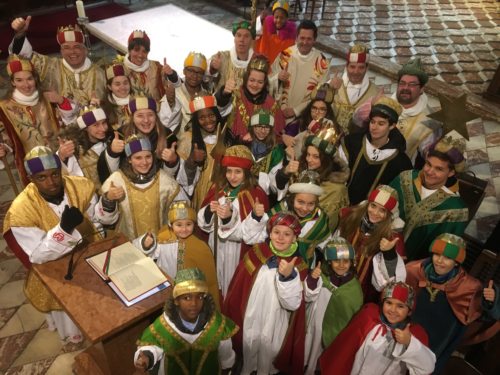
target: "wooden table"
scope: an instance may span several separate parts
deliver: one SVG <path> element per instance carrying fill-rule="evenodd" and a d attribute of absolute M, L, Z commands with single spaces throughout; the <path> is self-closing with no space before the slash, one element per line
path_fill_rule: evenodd
<path fill-rule="evenodd" d="M 134 373 L 133 357 L 136 347 L 135 343 L 145 329 L 161 312 L 166 299 L 171 292 L 170 287 L 130 307 L 126 307 L 110 288 L 85 261 L 86 258 L 128 241 L 124 235 L 119 236 L 93 243 L 76 251 L 74 258 L 73 280 L 67 280 L 63 277 L 67 274 L 69 255 L 55 261 L 33 265 L 33 270 L 55 297 L 85 336 L 93 345 L 75 358 L 74 370 L 77 374 L 108 375 L 125 375 Z"/>

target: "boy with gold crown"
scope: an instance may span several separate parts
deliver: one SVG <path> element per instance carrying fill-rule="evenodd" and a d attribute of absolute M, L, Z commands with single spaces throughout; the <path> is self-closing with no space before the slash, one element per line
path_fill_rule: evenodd
<path fill-rule="evenodd" d="M 373 105 L 369 116 L 370 120 L 369 129 L 363 133 L 353 133 L 346 136 L 343 141 L 339 154 L 348 164 L 351 171 L 348 187 L 350 204 L 355 205 L 366 199 L 369 194 L 377 185 L 390 183 L 401 171 L 412 169 L 412 164 L 405 152 L 406 143 L 404 138 L 396 127 L 402 109 L 398 102 L 388 97 L 377 98 Z"/>
<path fill-rule="evenodd" d="M 138 347 L 134 357 L 135 367 L 139 370 L 150 370 L 160 361 L 158 374 L 193 374 L 208 375 L 224 373 L 228 373 L 235 361 L 235 354 L 232 348 L 231 338 L 239 329 L 234 322 L 217 311 L 212 296 L 208 292 L 208 287 L 203 273 L 197 268 L 187 268 L 179 271 L 176 276 L 172 294 L 166 301 L 164 312 L 153 324 L 146 329 L 137 343 Z"/>
<path fill-rule="evenodd" d="M 442 233 L 452 233 L 460 236 L 464 233 L 468 220 L 468 210 L 464 201 L 460 198 L 456 176 L 456 172 L 463 172 L 465 168 L 465 159 L 463 155 L 463 145 L 460 140 L 454 140 L 450 137 L 444 137 L 429 148 L 424 165 L 421 170 L 408 170 L 403 172 L 389 184 L 398 192 L 400 215 L 401 219 L 405 221 L 404 234 L 406 254 L 409 260 L 424 259 L 427 255 L 426 250 L 437 236 Z"/>
<path fill-rule="evenodd" d="M 183 269 L 197 267 L 205 274 L 209 293 L 212 295 L 216 308 L 220 310 L 219 293 L 214 259 L 210 248 L 207 243 L 201 240 L 193 233 L 196 222 L 196 213 L 188 201 L 176 201 L 171 204 L 168 213 L 168 225 L 162 227 L 156 236 L 149 231 L 134 241 L 134 245 L 143 250 L 146 254 L 155 259 L 158 266 L 171 277 L 175 278 L 178 272 Z"/>
<path fill-rule="evenodd" d="M 88 51 L 84 41 L 84 34 L 78 25 L 70 25 L 58 28 L 56 38 L 60 46 L 61 58 L 42 55 L 33 51 L 32 45 L 25 36 L 31 21 L 31 15 L 25 19 L 17 18 L 12 21 L 11 26 L 15 33 L 14 39 L 9 47 L 9 53 L 18 54 L 30 59 L 39 75 L 44 89 L 53 90 L 61 96 L 71 98 L 77 103 L 88 103 L 94 98 L 100 98 L 104 94 L 105 84 L 104 71 L 88 58 Z"/>
<path fill-rule="evenodd" d="M 83 239 L 90 242 L 102 238 L 98 233 L 102 228 L 95 215 L 95 208 L 97 200 L 93 183 L 86 178 L 75 176 L 62 176 L 60 158 L 47 147 L 38 145 L 25 156 L 25 168 L 32 182 L 16 197 L 9 209 L 4 220 L 3 235 L 9 247 L 29 271 L 24 288 L 25 295 L 36 309 L 45 313 L 50 328 L 56 329 L 64 342 L 80 343 L 83 339 L 79 330 L 41 281 L 31 270 L 31 265 L 45 263 L 59 258 L 70 252 Z"/>

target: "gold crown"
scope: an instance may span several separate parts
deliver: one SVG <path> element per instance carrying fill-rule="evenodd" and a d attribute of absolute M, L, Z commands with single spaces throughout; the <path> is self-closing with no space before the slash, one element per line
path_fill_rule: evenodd
<path fill-rule="evenodd" d="M 79 116 L 83 116 L 85 113 L 92 112 L 92 111 L 97 109 L 100 108 L 98 105 L 94 105 L 90 104 L 85 106 L 79 110 Z"/>
<path fill-rule="evenodd" d="M 382 105 L 386 106 L 390 108 L 396 112 L 398 116 L 400 116 L 402 112 L 402 106 L 395 100 L 389 97 L 383 96 L 382 96 L 373 104 L 376 105 Z"/>
<path fill-rule="evenodd" d="M 359 43 L 356 43 L 350 48 L 349 52 L 352 53 L 368 53 L 368 47 L 363 44 Z"/>
<path fill-rule="evenodd" d="M 264 56 L 258 56 L 253 58 L 252 59 L 248 66 L 248 70 L 257 70 L 263 72 L 267 74 L 269 70 L 269 63 L 266 57 Z"/>
<path fill-rule="evenodd" d="M 450 136 L 445 136 L 440 140 L 438 141 L 434 149 L 441 152 L 446 153 L 453 148 L 455 148 L 463 154 L 465 151 L 465 144 L 463 140 L 464 139 L 455 138 L 455 139 Z"/>
<path fill-rule="evenodd" d="M 31 159 L 49 155 L 54 155 L 54 153 L 49 147 L 45 146 L 36 146 L 28 152 L 25 156 L 24 160 L 31 160 Z"/>
<path fill-rule="evenodd" d="M 172 203 L 169 209 L 168 214 L 168 221 L 171 225 L 174 221 L 186 219 L 195 222 L 196 220 L 196 213 L 194 209 L 190 205 L 190 201 L 177 201 Z"/>
<path fill-rule="evenodd" d="M 57 29 L 58 32 L 62 32 L 73 31 L 82 32 L 81 28 L 76 24 L 77 25 L 72 25 L 62 26 Z"/>

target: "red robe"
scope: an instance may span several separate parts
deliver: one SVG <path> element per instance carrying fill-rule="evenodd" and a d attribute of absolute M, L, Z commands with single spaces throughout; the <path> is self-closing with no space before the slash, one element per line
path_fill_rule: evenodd
<path fill-rule="evenodd" d="M 265 18 L 261 37 L 254 42 L 254 51 L 266 56 L 271 64 L 273 63 L 275 59 L 282 51 L 295 44 L 296 34 L 296 26 L 293 21 L 287 20 L 285 24 L 281 29 L 277 30 L 274 21 L 274 17 L 271 15 Z"/>
<path fill-rule="evenodd" d="M 349 324 L 336 338 L 328 348 L 326 348 L 319 359 L 320 363 L 321 373 L 330 375 L 334 374 L 343 375 L 350 375 L 357 352 L 363 344 L 368 333 L 378 324 L 383 324 L 380 319 L 381 310 L 379 306 L 372 303 L 368 303 L 353 317 Z M 423 328 L 419 325 L 410 324 L 410 333 L 417 338 L 423 344 L 428 346 L 428 339 L 427 334 Z"/>
<path fill-rule="evenodd" d="M 247 304 L 254 282 L 262 265 L 264 264 L 274 255 L 267 242 L 254 245 L 251 250 L 247 252 L 243 259 L 238 266 L 236 270 L 228 290 L 228 293 L 224 301 L 223 310 L 225 315 L 229 317 L 241 328 L 237 334 L 232 338 L 233 342 L 233 347 L 237 353 L 242 354 L 243 325 Z M 280 351 L 274 362 L 274 366 L 283 373 L 296 375 L 303 374 L 304 362 L 304 349 L 306 327 L 305 326 L 305 302 L 303 297 L 299 308 L 291 314 L 288 329 Z M 308 273 L 308 267 L 302 258 L 298 257 L 295 266 L 299 271 L 300 281 L 304 281 Z M 284 258 L 290 260 L 291 258 Z"/>

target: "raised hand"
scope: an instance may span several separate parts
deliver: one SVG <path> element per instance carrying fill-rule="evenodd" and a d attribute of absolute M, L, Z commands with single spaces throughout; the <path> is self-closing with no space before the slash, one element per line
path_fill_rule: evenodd
<path fill-rule="evenodd" d="M 197 163 L 203 163 L 206 157 L 206 151 L 202 150 L 204 149 L 199 149 L 197 143 L 194 143 L 194 147 L 192 153 L 193 157 L 193 161 Z"/>
<path fill-rule="evenodd" d="M 341 88 L 343 82 L 338 71 L 337 71 L 331 79 L 330 78 L 329 85 L 335 90 L 337 90 Z"/>
<path fill-rule="evenodd" d="M 232 206 L 230 202 L 229 201 L 222 205 L 220 203 L 217 209 L 217 215 L 222 219 L 227 219 L 231 217 L 232 215 Z"/>
<path fill-rule="evenodd" d="M 123 187 L 121 186 L 115 186 L 113 181 L 112 180 L 109 189 L 105 194 L 105 198 L 108 200 L 113 201 L 118 201 L 125 197 L 125 191 Z"/>
<path fill-rule="evenodd" d="M 384 89 L 382 88 L 380 88 L 377 93 L 371 100 L 372 105 L 376 103 L 380 98 L 384 96 Z"/>
<path fill-rule="evenodd" d="M 295 111 L 290 107 L 285 107 L 287 108 L 283 108 L 282 111 L 285 117 L 287 118 L 291 118 L 295 117 Z"/>
<path fill-rule="evenodd" d="M 493 280 L 490 280 L 488 284 L 488 287 L 483 289 L 483 296 L 486 301 L 490 302 L 494 302 L 495 300 L 495 293 L 494 284 Z"/>
<path fill-rule="evenodd" d="M 223 89 L 224 94 L 232 94 L 234 90 L 235 90 L 237 86 L 236 81 L 234 76 L 234 72 L 235 71 L 231 70 L 228 78 L 226 82 L 225 81 L 224 91 Z"/>
<path fill-rule="evenodd" d="M 212 74 L 217 72 L 220 70 L 222 63 L 222 59 L 221 52 L 219 52 L 213 56 L 210 62 L 210 70 Z"/>
<path fill-rule="evenodd" d="M 90 103 L 88 104 L 95 106 L 99 106 L 100 104 L 100 100 L 97 96 L 95 91 L 92 91 L 91 94 Z"/>
<path fill-rule="evenodd" d="M 5 157 L 7 153 L 7 149 L 5 148 L 3 144 L 0 144 L 0 158 L 1 158 Z"/>
<path fill-rule="evenodd" d="M 59 138 L 59 156 L 62 161 L 64 161 L 70 157 L 74 155 L 76 147 L 75 148 L 75 143 L 71 140 L 63 139 Z"/>
<path fill-rule="evenodd" d="M 285 65 L 284 69 L 280 70 L 280 71 L 278 74 L 278 80 L 282 82 L 284 82 L 288 81 L 290 77 L 290 73 L 288 73 L 288 64 L 285 64 Z"/>
<path fill-rule="evenodd" d="M 171 164 L 172 164 L 177 161 L 177 155 L 176 148 L 177 142 L 173 142 L 170 147 L 165 148 L 162 150 L 161 157 L 166 163 Z"/>
<path fill-rule="evenodd" d="M 76 227 L 83 222 L 83 215 L 80 210 L 76 207 L 70 207 L 67 205 L 65 205 L 65 208 L 61 215 L 60 224 L 61 229 L 63 229 L 66 233 L 71 234 Z"/>
<path fill-rule="evenodd" d="M 263 204 L 260 202 L 258 197 L 256 197 L 255 202 L 253 208 L 253 214 L 254 212 L 255 216 L 260 217 L 264 216 L 265 212 L 265 209 L 264 204 Z"/>
<path fill-rule="evenodd" d="M 213 213 L 217 212 L 218 209 L 220 204 L 219 203 L 218 201 L 211 201 L 210 204 L 210 211 Z"/>
<path fill-rule="evenodd" d="M 285 174 L 289 175 L 296 174 L 298 173 L 299 167 L 299 161 L 295 160 L 295 154 L 290 155 L 292 156 L 291 159 L 285 169 Z"/>
<path fill-rule="evenodd" d="M 149 368 L 149 358 L 141 351 L 140 351 L 137 359 L 134 364 L 136 368 L 136 369 L 140 370 L 145 371 Z"/>
<path fill-rule="evenodd" d="M 172 68 L 167 62 L 166 58 L 164 58 L 163 61 L 162 73 L 167 76 L 171 75 L 174 71 Z"/>
<path fill-rule="evenodd" d="M 385 238 L 382 238 L 380 241 L 379 246 L 381 251 L 388 251 L 392 249 L 398 241 L 400 239 L 397 237 L 390 241 Z"/>
<path fill-rule="evenodd" d="M 43 94 L 46 99 L 51 103 L 56 104 L 62 104 L 64 100 L 64 97 L 60 95 L 57 91 L 53 90 L 48 90 L 50 91 L 45 91 Z"/>
<path fill-rule="evenodd" d="M 249 143 L 253 141 L 251 140 L 253 140 L 251 135 L 248 131 L 247 133 L 245 133 L 241 139 L 242 142 Z"/>
<path fill-rule="evenodd" d="M 151 247 L 154 243 L 154 237 L 153 235 L 149 230 L 145 235 L 142 240 L 142 244 L 143 248 L 147 250 L 151 248 Z"/>
<path fill-rule="evenodd" d="M 410 325 L 409 322 L 403 330 L 399 329 L 395 329 L 394 332 L 394 339 L 399 343 L 403 345 L 409 345 L 411 338 Z"/>
<path fill-rule="evenodd" d="M 310 275 L 313 279 L 319 279 L 319 278 L 321 275 L 321 262 L 318 262 L 317 266 L 314 268 Z"/>
<path fill-rule="evenodd" d="M 31 16 L 29 16 L 25 18 L 27 19 L 21 18 L 23 17 L 15 18 L 11 23 L 11 27 L 14 31 L 16 37 L 20 37 L 26 33 L 29 27 L 31 20 Z"/>
<path fill-rule="evenodd" d="M 294 268 L 297 257 L 293 257 L 289 263 L 285 259 L 281 259 L 279 264 L 278 269 L 279 274 L 283 276 L 285 278 L 289 277 L 292 273 Z"/>
<path fill-rule="evenodd" d="M 111 151 L 116 154 L 119 154 L 123 152 L 125 147 L 125 141 L 121 139 L 120 138 L 120 134 L 118 131 L 114 131 L 114 140 L 113 138 L 110 148 L 111 146 Z"/>

